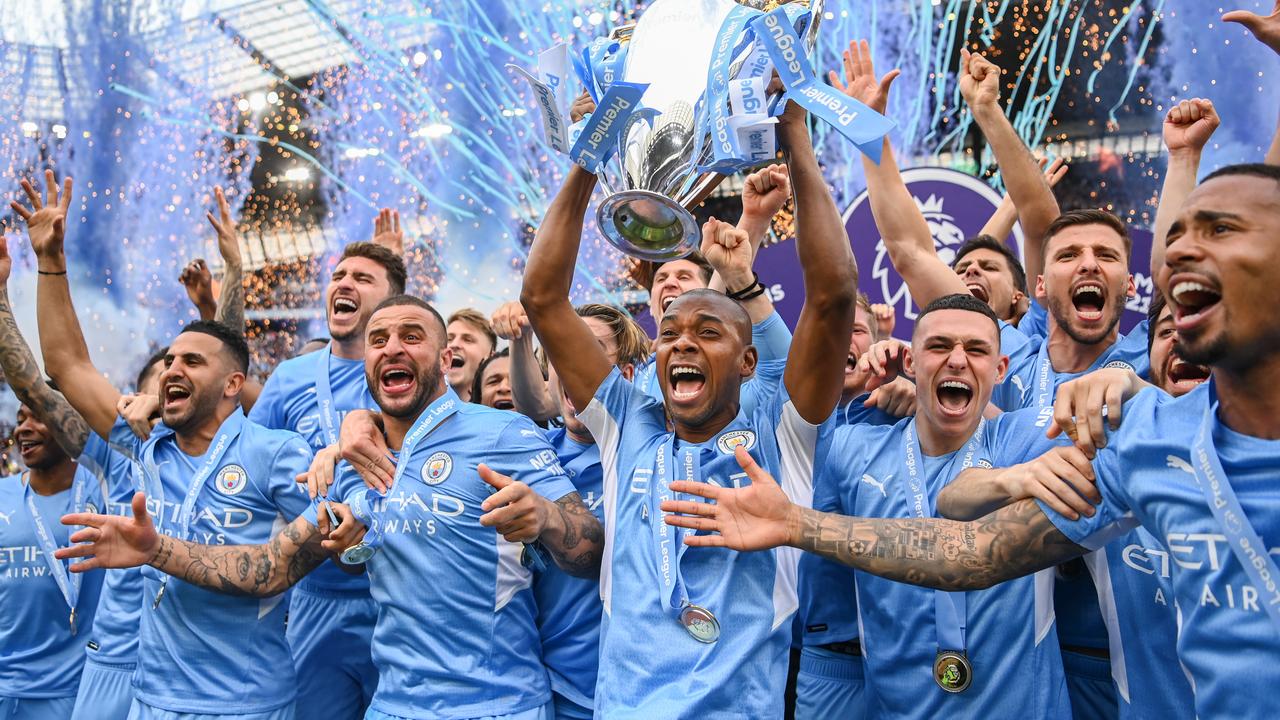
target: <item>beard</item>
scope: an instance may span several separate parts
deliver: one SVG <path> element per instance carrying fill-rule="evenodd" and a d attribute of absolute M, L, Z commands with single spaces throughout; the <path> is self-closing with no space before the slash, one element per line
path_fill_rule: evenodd
<path fill-rule="evenodd" d="M 381 411 L 386 414 L 398 418 L 410 418 L 415 417 L 423 411 L 429 403 L 432 396 L 440 386 L 443 378 L 443 374 L 438 366 L 432 365 L 418 370 L 416 377 L 416 386 L 412 396 L 403 406 L 389 406 L 377 378 L 365 376 L 373 396 Z"/>
<path fill-rule="evenodd" d="M 1228 356 L 1228 343 L 1224 332 L 1215 337 L 1205 339 L 1193 346 L 1189 345 L 1180 335 L 1175 343 L 1174 350 L 1180 358 L 1189 363 L 1212 367 Z"/>
<path fill-rule="evenodd" d="M 167 417 L 162 408 L 161 417 L 165 425 L 176 432 L 182 432 L 196 426 L 206 418 L 215 416 L 217 407 L 221 397 L 220 389 L 213 389 L 203 390 L 193 386 L 191 396 L 186 410 L 171 418 Z"/>
<path fill-rule="evenodd" d="M 1049 311 L 1061 329 L 1075 342 L 1086 345 L 1092 345 L 1104 341 L 1118 324 L 1123 313 L 1127 298 L 1121 294 L 1111 300 L 1110 307 L 1104 308 L 1104 313 L 1109 314 L 1110 318 L 1103 327 L 1087 333 L 1076 329 L 1071 322 L 1076 308 L 1069 298 L 1065 303 L 1052 296 L 1048 298 Z"/>

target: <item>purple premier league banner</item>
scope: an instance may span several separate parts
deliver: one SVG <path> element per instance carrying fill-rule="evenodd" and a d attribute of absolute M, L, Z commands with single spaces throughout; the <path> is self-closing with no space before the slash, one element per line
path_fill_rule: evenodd
<path fill-rule="evenodd" d="M 928 222 L 938 254 L 949 266 L 966 238 L 978 234 L 999 204 L 1001 196 L 983 181 L 964 173 L 943 168 L 923 167 L 902 171 L 904 182 Z M 845 226 L 858 264 L 860 288 L 876 303 L 890 304 L 898 311 L 894 336 L 909 339 L 918 310 L 911 300 L 905 284 L 892 265 L 877 229 L 864 190 L 844 213 Z M 803 302 L 802 277 L 795 249 L 790 241 L 762 248 L 756 263 L 757 272 L 784 320 L 793 328 Z M 1138 293 L 1130 299 L 1120 323 L 1123 332 L 1144 320 L 1153 286 L 1149 273 L 1151 234 L 1148 230 L 1132 228 L 1133 252 L 1130 263 Z M 1021 258 L 1023 240 L 1020 228 L 1015 227 L 1014 234 L 1005 240 Z M 1029 278 L 1030 289 L 1034 291 L 1035 278 Z"/>

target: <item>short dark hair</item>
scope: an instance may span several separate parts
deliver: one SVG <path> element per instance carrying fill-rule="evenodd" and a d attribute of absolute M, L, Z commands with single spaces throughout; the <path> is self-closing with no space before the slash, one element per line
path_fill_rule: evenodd
<path fill-rule="evenodd" d="M 1000 329 L 1000 320 L 990 306 L 968 293 L 955 293 L 936 298 L 922 309 L 916 319 L 914 327 L 918 329 L 923 319 L 930 313 L 941 310 L 965 310 L 981 314 L 991 320 L 997 331 L 997 344 L 999 339 Z"/>
<path fill-rule="evenodd" d="M 347 245 L 339 259 L 339 263 L 351 257 L 362 257 L 373 261 L 382 266 L 386 274 L 392 295 L 400 295 L 405 293 L 407 280 L 407 271 L 403 259 L 385 247 L 372 242 L 362 241 Z"/>
<path fill-rule="evenodd" d="M 446 325 L 438 311 L 431 305 L 418 297 L 406 294 L 397 294 L 384 299 L 375 306 L 369 317 L 384 308 L 404 305 L 418 307 L 427 311 L 440 325 L 442 341 L 446 332 Z"/>
<path fill-rule="evenodd" d="M 222 322 L 214 321 L 199 320 L 186 325 L 179 334 L 195 332 L 211 336 L 219 340 L 230 354 L 234 362 L 234 366 L 242 373 L 248 373 L 250 355 L 247 343 L 242 333 L 234 330 Z"/>
<path fill-rule="evenodd" d="M 1151 296 L 1147 316 L 1147 349 L 1149 354 L 1153 346 L 1157 330 L 1156 326 L 1160 315 L 1167 305 L 1162 293 L 1157 290 Z"/>
<path fill-rule="evenodd" d="M 168 345 L 160 348 L 150 356 L 148 360 L 143 364 L 136 377 L 135 383 L 134 387 L 135 391 L 141 391 L 141 386 L 150 372 L 151 368 L 157 363 L 162 363 L 168 353 Z"/>
<path fill-rule="evenodd" d="M 1015 289 L 1024 293 L 1028 293 L 1026 272 L 1020 260 L 1010 247 L 1005 243 L 988 234 L 980 234 L 966 240 L 957 251 L 952 266 L 953 271 L 967 254 L 977 250 L 984 249 L 996 252 L 1003 256 L 1012 275 Z"/>
<path fill-rule="evenodd" d="M 1206 176 L 1200 184 L 1220 177 L 1237 176 L 1252 176 L 1271 179 L 1280 183 L 1280 166 L 1262 163 L 1241 163 L 1222 167 Z"/>
<path fill-rule="evenodd" d="M 481 331 L 489 340 L 491 347 L 491 354 L 497 347 L 497 336 L 486 316 L 473 308 L 463 308 L 453 313 L 449 316 L 447 325 L 459 320 L 471 325 Z"/>
<path fill-rule="evenodd" d="M 485 369 L 494 361 L 500 358 L 509 357 L 509 348 L 505 348 L 501 351 L 493 354 L 482 360 L 478 366 L 472 382 L 471 395 L 471 402 L 479 404 L 481 396 L 482 381 Z"/>
<path fill-rule="evenodd" d="M 697 266 L 702 277 L 704 285 L 708 285 L 715 271 L 713 267 L 707 259 L 699 252 L 695 250 L 680 258 L 659 262 L 653 263 L 653 275 L 650 277 L 655 277 L 659 268 L 663 265 L 680 260 L 685 260 L 690 262 Z"/>
<path fill-rule="evenodd" d="M 1044 234 L 1044 247 L 1046 247 L 1051 239 L 1060 232 L 1071 227 L 1086 225 L 1103 225 L 1116 232 L 1122 239 L 1124 243 L 1126 261 L 1132 252 L 1132 242 L 1127 224 L 1114 214 L 1100 209 L 1080 209 L 1063 212 L 1051 222 Z"/>

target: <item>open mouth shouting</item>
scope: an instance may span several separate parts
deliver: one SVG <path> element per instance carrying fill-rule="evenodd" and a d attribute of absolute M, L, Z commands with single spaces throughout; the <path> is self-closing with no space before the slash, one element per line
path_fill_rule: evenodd
<path fill-rule="evenodd" d="M 990 303 L 989 293 L 986 287 L 976 283 L 968 283 L 966 286 L 967 290 L 975 297 L 984 303 Z"/>
<path fill-rule="evenodd" d="M 967 381 L 952 378 L 943 380 L 937 384 L 935 391 L 939 407 L 945 415 L 956 417 L 965 415 L 972 404 L 974 397 L 974 390 L 972 385 Z"/>
<path fill-rule="evenodd" d="M 1102 320 L 1106 303 L 1106 294 L 1105 289 L 1100 283 L 1093 281 L 1085 281 L 1075 286 L 1072 293 L 1071 300 L 1078 317 L 1087 323 L 1094 323 Z"/>
<path fill-rule="evenodd" d="M 189 386 L 180 382 L 170 382 L 163 387 L 163 403 L 164 409 L 176 408 L 189 401 L 192 393 Z"/>
<path fill-rule="evenodd" d="M 20 455 L 26 458 L 38 452 L 43 446 L 43 441 L 35 438 L 28 437 L 17 440 L 17 443 Z"/>
<path fill-rule="evenodd" d="M 847 355 L 845 370 L 845 376 L 853 375 L 856 371 L 859 358 L 856 354 L 851 353 Z"/>
<path fill-rule="evenodd" d="M 1205 366 L 1185 361 L 1174 353 L 1170 353 L 1166 366 L 1166 375 L 1168 383 L 1182 393 L 1188 392 L 1209 379 L 1211 370 Z"/>
<path fill-rule="evenodd" d="M 683 404 L 695 401 L 701 394 L 705 387 L 706 377 L 702 370 L 694 365 L 672 363 L 668 370 L 670 397 L 671 401 Z"/>
<path fill-rule="evenodd" d="M 416 388 L 416 377 L 407 366 L 398 364 L 384 366 L 378 376 L 379 388 L 383 397 L 400 397 L 411 394 Z"/>
<path fill-rule="evenodd" d="M 511 399 L 503 398 L 494 401 L 493 408 L 501 410 L 514 410 L 515 408 L 514 404 Z"/>
<path fill-rule="evenodd" d="M 466 363 L 465 359 L 460 352 L 454 352 L 450 365 L 450 370 L 455 370 L 463 368 Z"/>
<path fill-rule="evenodd" d="M 347 319 L 355 316 L 359 309 L 359 305 L 357 300 L 353 298 L 344 296 L 334 297 L 331 309 L 331 314 L 334 319 Z"/>
<path fill-rule="evenodd" d="M 1180 335 L 1199 326 L 1215 309 L 1221 299 L 1221 293 L 1206 277 L 1174 276 L 1170 283 L 1171 306 L 1176 328 Z"/>

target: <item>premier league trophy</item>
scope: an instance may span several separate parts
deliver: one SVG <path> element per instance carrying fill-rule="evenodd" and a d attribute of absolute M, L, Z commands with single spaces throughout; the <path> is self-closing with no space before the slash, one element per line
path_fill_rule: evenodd
<path fill-rule="evenodd" d="M 607 196 L 598 206 L 597 219 L 603 235 L 621 251 L 643 260 L 664 261 L 685 256 L 700 245 L 700 231 L 691 211 L 728 175 L 776 158 L 774 127 L 786 101 L 794 100 L 833 125 L 874 157 L 891 122 L 818 80 L 807 57 L 815 45 L 823 1 L 654 0 L 634 26 L 623 26 L 571 57 L 565 44 L 547 51 L 539 57 L 538 77 L 510 65 L 529 80 L 539 98 L 547 143 L 599 177 Z M 595 111 L 571 128 L 563 120 L 569 64 L 597 105 Z M 776 70 L 786 92 L 765 93 Z"/>

